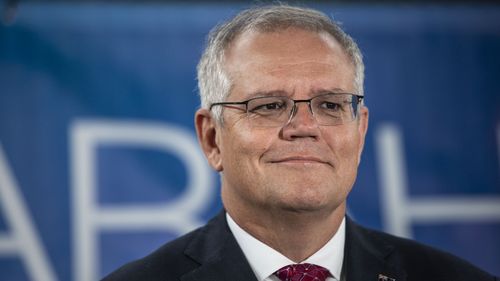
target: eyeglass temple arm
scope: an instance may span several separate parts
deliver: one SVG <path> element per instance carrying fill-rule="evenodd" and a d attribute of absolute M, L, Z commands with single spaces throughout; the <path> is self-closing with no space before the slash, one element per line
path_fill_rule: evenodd
<path fill-rule="evenodd" d="M 210 110 L 215 106 L 219 106 L 217 105 L 224 106 L 228 106 L 226 107 L 237 109 L 246 111 L 247 109 L 248 101 L 245 101 L 241 102 L 224 102 L 214 103 L 210 105 L 209 110 Z M 235 106 L 230 106 L 233 105 L 245 105 L 245 109 Z"/>

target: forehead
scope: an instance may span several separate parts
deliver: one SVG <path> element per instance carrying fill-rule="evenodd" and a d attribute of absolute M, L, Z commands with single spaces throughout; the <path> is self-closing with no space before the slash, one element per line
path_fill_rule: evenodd
<path fill-rule="evenodd" d="M 229 75 L 235 91 L 250 94 L 257 91 L 293 91 L 307 88 L 311 91 L 315 88 L 334 88 L 352 91 L 354 84 L 354 68 L 349 58 L 338 42 L 330 35 L 326 33 L 320 33 L 294 28 L 289 28 L 284 30 L 269 32 L 247 32 L 239 36 L 227 50 L 225 70 Z"/>

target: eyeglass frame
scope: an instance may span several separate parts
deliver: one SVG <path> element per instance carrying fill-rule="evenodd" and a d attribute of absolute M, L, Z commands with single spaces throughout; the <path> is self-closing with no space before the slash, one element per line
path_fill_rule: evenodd
<path fill-rule="evenodd" d="M 348 122 L 350 122 L 356 119 L 358 115 L 359 110 L 358 106 L 363 104 L 364 95 L 360 95 L 351 93 L 346 93 L 340 92 L 342 93 L 326 93 L 315 96 L 309 99 L 300 99 L 296 100 L 286 96 L 260 96 L 251 98 L 247 100 L 236 102 L 220 102 L 212 103 L 209 108 L 210 112 L 214 106 L 239 105 L 245 105 L 245 109 L 241 108 L 234 107 L 232 108 L 244 110 L 247 115 L 249 114 L 248 103 L 255 99 L 268 98 L 273 98 L 271 97 L 280 98 L 285 98 L 292 101 L 293 105 L 290 111 L 287 121 L 283 125 L 287 124 L 293 118 L 297 111 L 297 103 L 307 103 L 310 111 L 313 116 L 315 116 L 312 108 L 311 101 L 319 97 L 327 95 L 350 95 L 354 98 L 356 98 L 356 108 L 352 107 L 353 109 L 353 119 Z M 340 123 L 336 125 L 345 124 L 346 123 Z M 324 125 L 327 126 L 335 126 L 333 125 Z M 273 125 L 269 127 L 274 127 Z M 352 104 L 355 102 L 351 102 Z"/>

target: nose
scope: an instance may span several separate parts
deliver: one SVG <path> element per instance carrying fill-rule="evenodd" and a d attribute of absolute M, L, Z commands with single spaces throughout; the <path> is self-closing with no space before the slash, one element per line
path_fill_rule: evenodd
<path fill-rule="evenodd" d="M 290 114 L 289 119 L 287 122 L 288 123 L 292 122 L 295 116 L 297 116 L 298 117 L 294 119 L 300 118 L 309 117 L 309 119 L 315 119 L 312 109 L 310 100 L 296 100 Z M 307 106 L 307 109 L 299 110 L 300 103 L 301 104 L 306 104 L 302 107 Z M 301 116 L 304 115 L 306 116 Z"/>
<path fill-rule="evenodd" d="M 317 138 L 319 135 L 318 125 L 312 112 L 309 102 L 303 101 L 305 102 L 296 102 L 288 120 L 282 130 L 283 138 L 288 140 L 292 140 L 297 138 L 301 138 L 308 137 Z"/>

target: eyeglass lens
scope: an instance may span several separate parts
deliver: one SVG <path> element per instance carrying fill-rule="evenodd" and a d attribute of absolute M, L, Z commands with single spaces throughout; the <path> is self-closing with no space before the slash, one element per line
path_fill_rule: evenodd
<path fill-rule="evenodd" d="M 298 103 L 308 103 L 314 117 L 319 125 L 323 125 L 330 126 L 343 124 L 354 120 L 356 116 L 356 112 L 358 104 L 358 99 L 355 95 L 349 94 L 324 94 L 313 98 L 309 100 L 293 100 L 287 97 L 260 97 L 249 100 L 247 104 L 247 113 L 249 118 L 253 125 L 261 127 L 271 127 L 284 125 L 293 118 L 297 110 Z"/>

